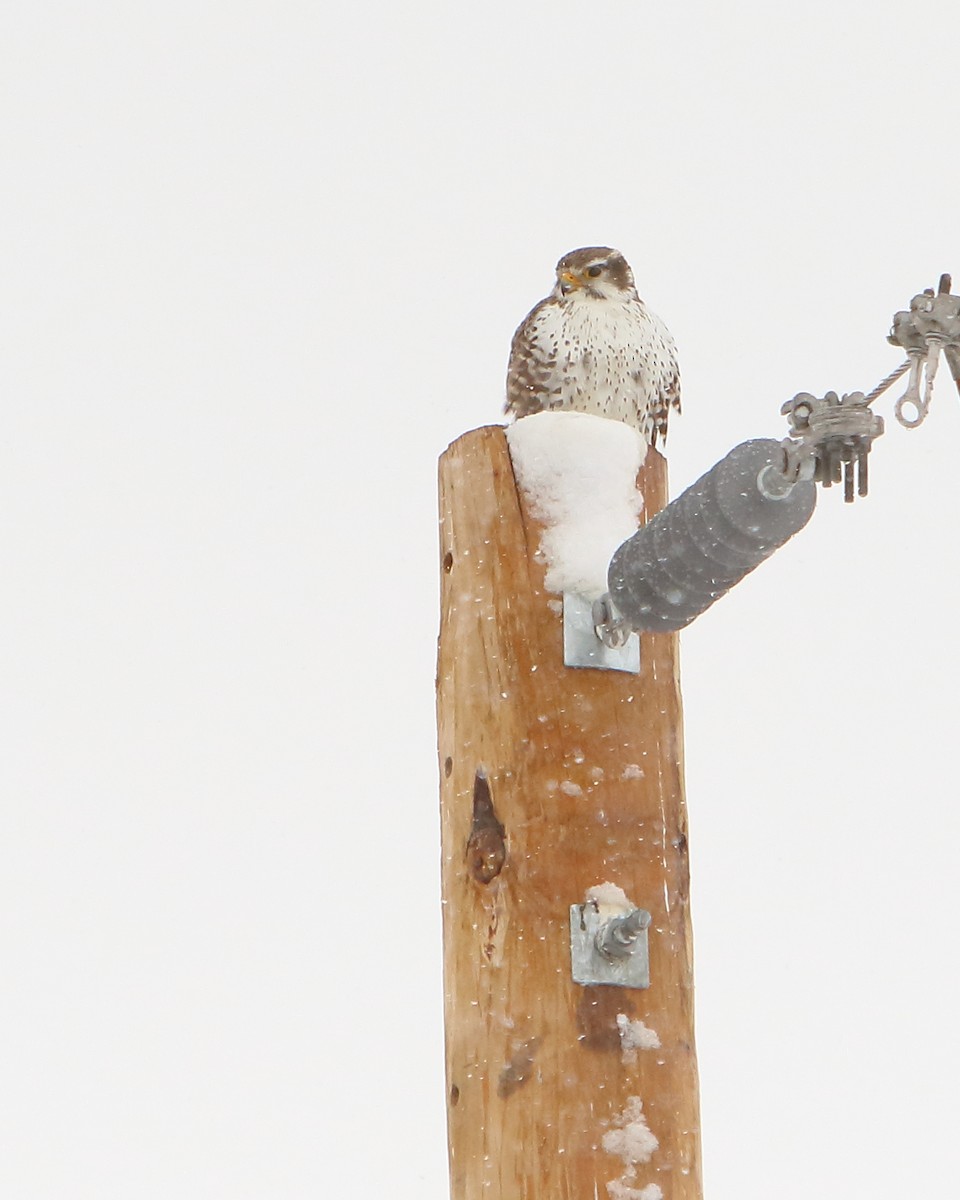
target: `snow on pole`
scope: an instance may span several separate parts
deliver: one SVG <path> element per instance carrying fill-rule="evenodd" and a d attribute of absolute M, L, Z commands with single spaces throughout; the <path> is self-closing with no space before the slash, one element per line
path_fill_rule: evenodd
<path fill-rule="evenodd" d="M 542 525 L 541 543 L 537 553 L 544 560 L 546 588 L 553 593 L 573 592 L 595 600 L 606 592 L 608 566 L 616 549 L 636 531 L 644 501 L 636 480 L 648 448 L 636 430 L 621 422 L 583 413 L 550 411 L 528 416 L 506 430 L 514 471 L 531 513 Z"/>

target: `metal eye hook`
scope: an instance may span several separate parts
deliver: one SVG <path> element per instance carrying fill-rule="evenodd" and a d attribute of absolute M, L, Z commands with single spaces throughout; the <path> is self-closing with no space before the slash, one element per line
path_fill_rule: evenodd
<path fill-rule="evenodd" d="M 925 416 L 929 408 L 932 396 L 935 377 L 938 369 L 940 353 L 944 343 L 944 338 L 937 334 L 928 334 L 927 339 L 928 351 L 925 364 L 925 388 L 923 406 Z"/>
<path fill-rule="evenodd" d="M 896 418 L 902 426 L 913 429 L 920 425 L 926 417 L 929 403 L 929 380 L 928 382 L 927 395 L 922 401 L 920 395 L 920 383 L 924 360 L 922 352 L 912 349 L 908 351 L 910 362 L 910 371 L 907 391 L 895 402 L 894 411 Z M 917 415 L 912 418 L 904 414 L 904 408 L 908 404 L 915 410 Z"/>

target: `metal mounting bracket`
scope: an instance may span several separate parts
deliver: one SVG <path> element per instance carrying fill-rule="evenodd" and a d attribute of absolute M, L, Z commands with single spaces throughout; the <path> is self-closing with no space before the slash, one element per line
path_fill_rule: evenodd
<path fill-rule="evenodd" d="M 577 593 L 565 592 L 563 596 L 563 631 L 564 665 L 568 667 L 621 671 L 636 674 L 640 672 L 640 636 L 633 632 L 625 632 L 622 644 L 612 645 L 598 635 L 594 602 Z"/>
<path fill-rule="evenodd" d="M 571 968 L 574 982 L 584 985 L 607 985 L 643 989 L 650 987 L 648 928 L 651 920 L 650 913 L 642 909 L 635 909 L 618 916 L 601 913 L 595 904 L 587 903 L 570 906 Z"/>

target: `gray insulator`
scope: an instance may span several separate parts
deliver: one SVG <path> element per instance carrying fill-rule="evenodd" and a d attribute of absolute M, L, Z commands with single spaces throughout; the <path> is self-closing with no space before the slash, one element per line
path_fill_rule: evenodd
<path fill-rule="evenodd" d="M 783 446 L 777 440 L 757 439 L 741 444 L 618 548 L 611 562 L 607 580 L 614 605 L 635 628 L 644 631 L 676 631 L 686 626 L 805 525 L 816 507 L 816 485 L 810 481 L 798 482 L 776 499 L 776 487 L 758 487 L 758 477 L 770 466 L 769 481 L 782 483 Z"/>

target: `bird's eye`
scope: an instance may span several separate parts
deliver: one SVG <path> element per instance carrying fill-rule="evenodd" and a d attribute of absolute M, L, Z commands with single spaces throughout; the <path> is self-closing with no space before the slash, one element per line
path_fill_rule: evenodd
<path fill-rule="evenodd" d="M 603 269 L 601 265 L 592 265 L 587 269 L 586 274 L 592 277 L 597 277 L 601 274 Z"/>

